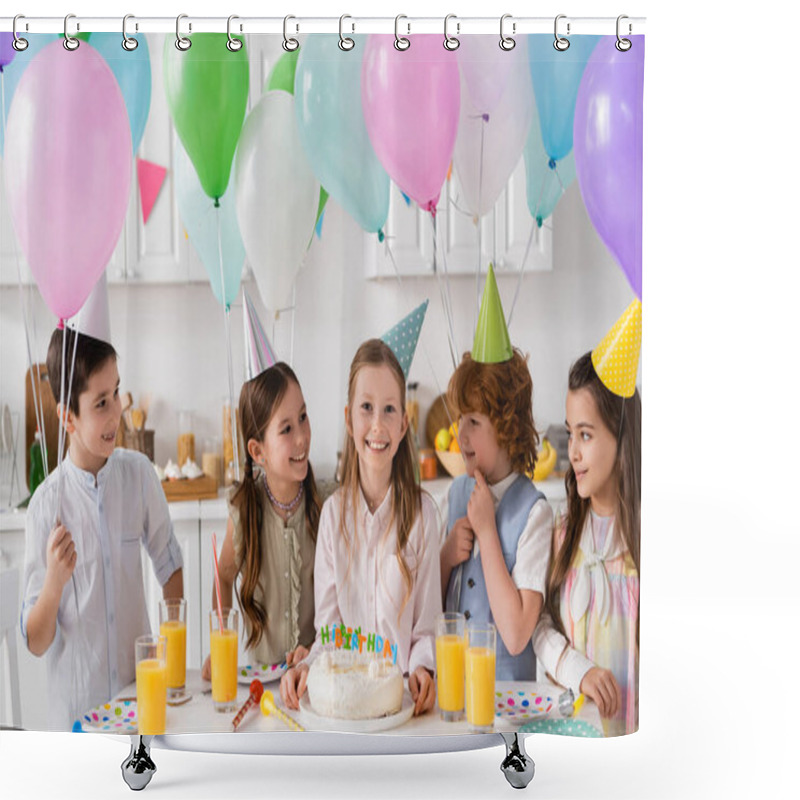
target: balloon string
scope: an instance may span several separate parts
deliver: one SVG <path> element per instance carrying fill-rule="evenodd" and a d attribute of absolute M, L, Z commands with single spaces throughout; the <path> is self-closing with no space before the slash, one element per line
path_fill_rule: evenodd
<path fill-rule="evenodd" d="M 386 244 L 385 245 L 386 251 L 390 258 L 394 271 L 397 282 L 407 304 L 411 305 L 414 301 L 401 278 L 389 241 L 389 237 L 385 237 Z M 442 395 L 443 391 L 436 372 L 434 368 L 424 339 L 421 332 L 419 340 L 419 344 L 422 348 L 423 355 L 428 366 L 429 372 L 433 379 L 437 392 L 437 396 Z M 445 412 L 451 427 L 455 421 L 452 417 L 447 403 L 444 403 Z M 465 460 L 462 453 L 462 460 Z"/>
<path fill-rule="evenodd" d="M 295 276 L 292 286 L 292 315 L 290 337 L 290 355 L 289 364 L 293 367 L 294 338 L 295 332 L 296 306 L 296 292 L 297 276 Z"/>
<path fill-rule="evenodd" d="M 62 356 L 61 385 L 62 411 L 59 430 L 60 434 L 58 467 L 62 466 L 67 433 L 65 420 L 69 412 L 77 348 L 79 336 L 79 330 L 76 323 L 74 340 L 67 389 L 66 405 L 63 403 L 64 389 L 64 375 L 66 371 L 66 349 L 67 329 L 65 325 L 62 341 Z M 61 519 L 61 509 L 63 494 L 64 473 L 62 469 L 59 469 L 57 488 L 56 519 L 54 524 Z"/>
<path fill-rule="evenodd" d="M 477 209 L 477 257 L 475 283 L 476 295 L 476 302 L 474 319 L 473 334 L 477 329 L 477 324 L 481 298 L 480 297 L 480 278 L 482 247 L 482 237 L 481 208 L 483 174 L 484 160 L 484 142 L 485 126 L 487 119 L 487 115 L 481 115 L 481 137 L 479 171 L 479 185 Z"/>
<path fill-rule="evenodd" d="M 448 302 L 448 296 L 442 283 L 437 264 L 437 223 L 435 215 L 432 215 L 433 245 L 433 270 L 436 277 L 445 318 L 447 325 L 448 341 L 454 370 L 458 365 L 457 355 L 457 349 L 454 331 L 452 312 L 451 306 Z M 446 272 L 446 263 L 443 262 L 448 287 L 449 285 L 449 279 Z"/>
<path fill-rule="evenodd" d="M 216 214 L 218 245 L 218 250 L 220 269 L 220 295 L 224 311 L 225 330 L 227 350 L 227 362 L 229 397 L 231 433 L 233 452 L 234 476 L 236 481 L 240 481 L 240 476 L 238 430 L 236 408 L 234 404 L 234 389 L 230 321 L 230 307 L 226 300 L 223 264 L 223 257 L 221 235 L 221 209 L 217 203 Z"/>
<path fill-rule="evenodd" d="M 540 226 L 538 222 L 544 191 L 546 178 L 546 172 L 542 178 L 540 186 L 539 195 L 535 208 L 537 213 L 532 220 L 531 230 L 528 239 L 525 252 L 518 271 L 518 279 L 513 299 L 507 321 L 507 327 L 510 327 L 513 314 L 521 286 L 524 268 L 530 251 L 534 235 Z M 552 171 L 554 172 L 561 188 L 561 196 L 566 192 L 556 166 Z"/>
<path fill-rule="evenodd" d="M 17 244 L 16 237 L 12 235 L 12 244 L 17 272 L 21 307 L 32 396 L 34 407 L 34 412 L 37 428 L 40 432 L 40 447 L 42 454 L 43 467 L 45 479 L 49 474 L 42 403 L 40 392 L 37 392 L 33 374 L 34 367 L 31 344 L 30 325 L 30 308 L 26 298 L 23 286 L 21 266 Z M 6 140 L 5 85 L 5 76 L 4 71 L 0 69 L 0 121 L 2 125 L 3 140 L 4 144 Z M 40 370 L 37 363 L 36 368 L 39 385 L 41 385 L 41 377 Z"/>

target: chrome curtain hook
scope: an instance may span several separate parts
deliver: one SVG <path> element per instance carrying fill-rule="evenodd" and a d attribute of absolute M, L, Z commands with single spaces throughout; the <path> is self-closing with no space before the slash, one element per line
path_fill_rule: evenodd
<path fill-rule="evenodd" d="M 234 19 L 239 19 L 238 15 L 232 15 L 228 17 L 227 26 L 227 37 L 228 39 L 226 45 L 229 51 L 233 52 L 237 52 L 242 48 L 243 44 L 242 40 L 232 36 L 231 29 L 231 24 Z M 242 31 L 242 27 L 240 24 L 240 34 Z"/>
<path fill-rule="evenodd" d="M 19 14 L 14 16 L 12 26 L 12 33 L 13 37 L 12 46 L 17 52 L 21 52 L 27 49 L 29 43 L 27 39 L 19 37 L 17 33 L 17 24 L 19 19 L 25 19 L 24 15 Z M 27 23 L 26 28 L 27 30 Z"/>
<path fill-rule="evenodd" d="M 131 14 L 127 14 L 123 17 L 122 26 L 122 40 L 121 45 L 123 49 L 130 52 L 136 50 L 139 44 L 137 39 L 127 35 L 127 20 L 136 18 Z"/>
<path fill-rule="evenodd" d="M 562 52 L 568 49 L 570 45 L 569 39 L 559 36 L 558 28 L 559 20 L 568 18 L 565 14 L 560 14 L 555 17 L 554 26 L 554 48 L 559 51 Z M 567 21 L 567 35 L 570 35 L 570 23 Z"/>
<path fill-rule="evenodd" d="M 410 39 L 399 36 L 399 21 L 402 19 L 407 19 L 406 15 L 402 14 L 395 17 L 395 38 L 394 47 L 399 51 L 406 51 L 411 45 Z M 410 35 L 410 24 L 407 22 L 407 31 Z"/>
<path fill-rule="evenodd" d="M 66 50 L 73 51 L 77 49 L 80 44 L 80 40 L 70 35 L 68 31 L 68 23 L 70 19 L 76 19 L 76 14 L 67 14 L 64 19 L 64 40 L 63 45 Z"/>
<path fill-rule="evenodd" d="M 339 40 L 338 45 L 341 50 L 345 51 L 349 51 L 353 49 L 355 45 L 355 40 L 349 37 L 345 37 L 343 31 L 343 24 L 346 19 L 353 19 L 349 14 L 343 14 L 339 20 Z M 354 32 L 355 28 L 354 23 L 351 23 L 351 32 Z"/>
<path fill-rule="evenodd" d="M 180 31 L 180 24 L 182 19 L 188 18 L 188 14 L 179 14 L 176 19 L 176 34 L 175 47 L 181 51 L 187 51 L 192 45 L 191 39 L 182 35 Z M 189 23 L 189 30 L 191 33 L 191 23 Z"/>
<path fill-rule="evenodd" d="M 448 26 L 449 20 L 454 19 L 458 20 L 456 14 L 447 14 L 444 20 L 444 39 L 443 44 L 444 48 L 450 51 L 456 51 L 460 45 L 460 40 L 455 36 L 450 36 L 448 32 Z M 456 34 L 460 34 L 460 24 L 457 20 L 456 25 Z"/>
<path fill-rule="evenodd" d="M 282 45 L 284 50 L 288 52 L 292 52 L 299 48 L 299 42 L 296 38 L 288 37 L 287 28 L 288 30 L 288 21 L 296 19 L 296 17 L 292 15 L 288 15 L 284 18 L 283 29 L 283 41 Z M 296 25 L 296 30 L 299 30 L 299 26 Z"/>
<path fill-rule="evenodd" d="M 620 36 L 621 22 L 624 19 L 629 19 L 627 15 L 621 15 L 617 17 L 616 26 L 616 36 L 617 40 L 615 46 L 619 52 L 625 52 L 632 48 L 632 44 L 631 40 Z M 630 35 L 632 31 L 632 26 L 629 22 L 628 27 L 628 34 Z"/>
<path fill-rule="evenodd" d="M 516 44 L 515 39 L 511 36 L 506 35 L 504 29 L 506 19 L 512 19 L 512 14 L 503 14 L 500 20 L 500 40 L 499 45 L 502 50 L 507 51 L 513 50 Z M 516 28 L 515 23 L 512 22 L 512 33 L 516 33 Z"/>

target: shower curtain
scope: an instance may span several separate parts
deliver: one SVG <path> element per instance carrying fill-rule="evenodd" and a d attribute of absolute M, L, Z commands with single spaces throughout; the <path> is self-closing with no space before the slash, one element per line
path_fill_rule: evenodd
<path fill-rule="evenodd" d="M 2 292 L 20 292 L 20 329 L 67 327 L 94 337 L 98 315 L 118 353 L 122 390 L 153 394 L 148 428 L 155 428 L 154 472 L 175 458 L 178 409 L 193 407 L 201 449 L 216 454 L 220 438 L 241 439 L 236 409 L 242 385 L 282 361 L 290 364 L 301 385 L 314 431 L 309 453 L 321 499 L 334 505 L 341 496 L 338 456 L 351 435 L 342 422 L 352 358 L 363 341 L 383 337 L 403 371 L 401 387 L 422 508 L 435 514 L 415 550 L 402 551 L 413 609 L 388 586 L 399 559 L 392 546 L 376 545 L 375 581 L 355 588 L 311 554 L 317 583 L 303 579 L 298 545 L 283 550 L 289 568 L 264 567 L 262 581 L 278 580 L 295 645 L 312 650 L 308 660 L 355 669 L 383 659 L 402 677 L 402 698 L 378 719 L 327 714 L 307 695 L 294 710 L 280 696 L 285 657 L 265 659 L 247 645 L 249 617 L 239 614 L 236 706 L 244 704 L 254 680 L 273 694 L 273 713 L 247 712 L 248 730 L 308 729 L 460 736 L 474 730 L 540 732 L 587 737 L 620 735 L 638 730 L 640 405 L 642 262 L 642 123 L 644 36 L 521 34 L 411 34 L 396 22 L 395 35 L 354 33 L 341 22 L 339 34 L 214 33 L 145 34 L 119 33 L 28 34 L 24 51 L 1 33 L 3 214 L 14 238 L 3 245 Z M 62 592 L 56 637 L 47 654 L 49 689 L 69 696 L 61 715 L 45 721 L 48 692 L 21 690 L 23 719 L 60 730 L 136 732 L 140 715 L 133 639 L 120 647 L 113 616 L 138 603 L 156 633 L 162 580 L 150 575 L 156 554 L 111 544 L 116 561 L 79 564 Z M 491 486 L 507 590 L 501 600 L 476 533 L 468 556 L 444 569 L 448 538 L 459 517 L 467 519 L 477 463 L 461 425 L 477 413 L 514 433 L 493 433 L 496 447 L 513 448 L 524 426 L 509 407 L 490 409 L 503 390 L 472 386 L 468 407 L 456 408 L 447 385 L 465 359 L 498 376 L 516 351 L 530 378 L 527 401 L 535 446 L 516 476 L 526 500 L 505 500 L 509 471 Z M 222 485 L 214 514 L 221 519 L 213 552 L 198 512 L 196 530 L 180 539 L 187 610 L 186 703 L 166 706 L 166 733 L 226 731 L 234 715 L 215 712 L 200 667 L 211 652 L 209 620 L 220 604 L 214 574 L 228 514 Z M 29 510 L 20 605 L 21 651 L 26 651 L 27 621 L 43 589 L 50 524 Z M 570 402 L 586 396 L 572 369 L 583 355 L 610 412 L 591 399 L 597 434 Z M 339 598 L 338 615 L 313 618 L 312 636 L 302 641 L 296 609 L 320 606 L 322 576 Z M 248 443 L 219 452 L 234 484 L 249 470 Z M 140 591 L 122 598 L 120 576 L 144 553 Z M 435 701 L 419 713 L 417 666 L 427 671 Z M 608 433 L 606 468 L 591 462 L 590 440 Z M 68 444 L 60 434 L 58 467 L 46 480 L 61 491 Z M 46 340 L 14 358 L 26 368 L 45 359 Z M 124 543 L 134 533 L 109 527 L 98 508 L 103 535 Z M 485 653 L 469 644 L 481 627 L 493 633 Z M 512 643 L 509 624 L 518 620 L 525 640 Z M 220 403 L 228 403 L 228 432 L 220 426 Z M 357 564 L 361 554 L 356 525 L 351 556 Z M 438 618 L 447 610 L 457 622 L 451 630 Z M 593 490 L 592 467 L 607 483 Z M 268 626 L 283 623 L 266 607 Z"/>

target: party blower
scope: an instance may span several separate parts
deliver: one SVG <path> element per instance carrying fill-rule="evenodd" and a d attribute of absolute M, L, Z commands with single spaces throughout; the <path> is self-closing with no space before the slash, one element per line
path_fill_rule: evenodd
<path fill-rule="evenodd" d="M 204 408 L 219 406 L 207 368 L 216 358 L 226 388 L 225 466 L 237 484 L 229 496 L 162 507 L 126 491 L 110 503 L 106 479 L 59 455 L 59 506 L 82 559 L 81 518 L 70 517 L 83 495 L 102 535 L 96 548 L 97 579 L 79 561 L 59 606 L 58 645 L 41 654 L 47 663 L 48 691 L 22 697 L 22 727 L 33 727 L 37 701 L 67 715 L 46 722 L 55 729 L 130 735 L 131 751 L 121 766 L 125 783 L 137 791 L 155 774 L 156 748 L 263 756 L 438 753 L 506 746 L 501 769 L 516 788 L 526 787 L 535 773 L 524 738 L 536 732 L 575 737 L 618 736 L 638 730 L 640 405 L 643 19 L 121 19 L 119 32 L 92 32 L 94 20 L 29 18 L 0 33 L 2 226 L 57 321 L 110 345 L 112 331 L 132 331 L 117 345 L 121 364 L 146 366 Z M 556 389 L 569 378 L 569 468 L 562 480 L 537 481 L 535 460 L 545 461 L 528 404 L 552 388 L 538 383 L 540 364 L 524 360 L 546 329 L 548 372 Z M 405 389 L 418 383 L 446 399 L 462 473 L 423 482 L 417 460 L 426 426 L 406 422 L 418 406 Z M 179 634 L 138 661 L 123 637 L 148 634 L 170 575 L 182 569 L 183 614 L 165 613 Z M 601 515 L 592 503 L 593 476 L 605 468 L 626 478 L 618 506 Z M 329 474 L 310 462 L 340 434 L 346 411 L 340 487 L 322 503 Z M 23 629 L 40 594 L 46 565 L 25 564 L 20 595 Z M 179 331 L 174 358 L 159 358 L 172 345 L 147 309 L 156 291 Z M 75 352 L 61 354 L 63 409 L 92 376 L 70 375 Z M 581 469 L 593 457 L 583 423 L 624 454 Z M 181 544 L 157 554 L 153 528 L 181 520 Z M 568 264 L 552 246 L 554 229 L 592 257 Z M 452 569 L 444 570 L 443 548 L 429 546 L 446 519 L 448 541 L 458 540 Z M 237 372 L 231 319 L 242 313 L 245 379 Z M 105 338 L 89 322 L 93 293 L 106 298 Z M 519 597 L 498 609 L 491 583 L 499 573 Z M 128 529 L 130 503 L 147 507 L 141 536 Z M 112 446 L 112 413 L 102 431 L 112 453 L 106 460 L 140 456 Z M 248 417 L 276 408 L 256 436 Z M 345 387 L 363 402 L 325 402 Z M 0 347 L 34 334 L 20 324 Z M 462 524 L 478 511 L 497 528 Z M 316 375 L 303 396 L 296 376 Z M 314 410 L 313 447 L 304 403 Z M 564 213 L 553 213 L 566 191 L 572 192 Z M 495 446 L 487 447 L 487 420 L 495 426 Z M 553 543 L 569 548 L 546 564 Z M 24 527 L 36 528 L 34 497 Z"/>

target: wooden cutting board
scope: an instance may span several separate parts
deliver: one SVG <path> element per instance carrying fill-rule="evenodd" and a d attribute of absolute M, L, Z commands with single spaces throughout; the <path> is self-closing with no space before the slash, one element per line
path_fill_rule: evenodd
<path fill-rule="evenodd" d="M 25 373 L 25 481 L 27 486 L 29 481 L 30 471 L 30 450 L 37 427 L 34 398 L 40 398 L 43 406 L 45 444 L 47 448 L 48 464 L 49 471 L 53 471 L 57 465 L 57 450 L 58 428 L 57 405 L 49 384 L 46 364 L 39 364 L 34 366 Z M 31 384 L 31 372 L 33 380 L 33 388 Z"/>
<path fill-rule="evenodd" d="M 212 477 L 203 475 L 194 479 L 168 480 L 162 481 L 162 487 L 168 502 L 173 502 L 217 498 L 217 481 Z"/>

